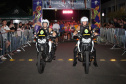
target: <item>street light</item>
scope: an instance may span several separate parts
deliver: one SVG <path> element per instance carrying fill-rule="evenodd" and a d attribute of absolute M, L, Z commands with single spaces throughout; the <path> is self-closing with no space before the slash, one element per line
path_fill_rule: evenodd
<path fill-rule="evenodd" d="M 102 14 L 103 18 L 105 15 L 103 12 Z"/>
<path fill-rule="evenodd" d="M 105 15 L 106 14 L 102 13 L 102 23 L 103 25 L 103 20 Z"/>
<path fill-rule="evenodd" d="M 63 10 L 63 12 L 62 10 L 63 14 L 73 14 L 73 10 Z"/>

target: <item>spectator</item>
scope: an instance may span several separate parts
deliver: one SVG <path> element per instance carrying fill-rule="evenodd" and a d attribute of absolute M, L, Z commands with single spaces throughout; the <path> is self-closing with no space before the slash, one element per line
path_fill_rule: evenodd
<path fill-rule="evenodd" d="M 71 38 L 70 39 L 71 35 L 70 24 L 68 24 L 67 29 L 67 35 L 69 41 Z"/>
<path fill-rule="evenodd" d="M 17 46 L 19 49 L 20 45 L 21 33 L 23 29 L 22 22 L 20 22 L 18 28 L 17 29 L 17 33 L 18 37 L 17 38 Z M 16 50 L 19 52 L 22 50 L 18 49 Z"/>
<path fill-rule="evenodd" d="M 30 21 L 29 20 L 28 24 L 32 29 L 32 22 Z"/>
<path fill-rule="evenodd" d="M 119 20 L 118 22 L 116 18 L 112 19 L 114 20 L 114 27 L 117 28 L 121 28 L 120 23 L 119 25 Z"/>
<path fill-rule="evenodd" d="M 18 28 L 23 29 L 23 27 L 22 22 L 20 22 L 18 27 L 17 30 L 18 30 L 20 29 Z"/>
<path fill-rule="evenodd" d="M 61 41 L 65 42 L 64 41 L 64 32 L 65 34 L 64 26 L 61 30 Z"/>
<path fill-rule="evenodd" d="M 10 29 L 11 30 L 12 30 L 16 31 L 15 26 L 13 23 L 13 20 L 10 20 L 10 23 L 8 25 Z"/>
<path fill-rule="evenodd" d="M 123 28 L 123 24 L 124 26 L 123 21 L 122 19 L 120 20 L 119 18 L 119 23 L 121 27 L 119 28 Z"/>
<path fill-rule="evenodd" d="M 109 28 L 114 28 L 114 26 L 110 21 L 109 24 Z"/>
<path fill-rule="evenodd" d="M 63 41 L 63 36 L 64 30 L 63 32 L 64 25 L 62 21 L 60 23 L 60 31 L 59 29 L 60 35 L 60 41 Z"/>
<path fill-rule="evenodd" d="M 49 28 L 51 28 L 51 30 L 53 26 L 51 22 Z"/>
<path fill-rule="evenodd" d="M 126 18 L 124 21 L 123 29 L 125 29 L 126 31 Z"/>
<path fill-rule="evenodd" d="M 70 26 L 71 26 L 71 34 L 73 40 L 73 34 L 75 30 L 75 28 L 72 22 Z"/>
<path fill-rule="evenodd" d="M 1 59 L 3 56 L 1 53 L 2 49 L 2 48 L 1 49 L 0 47 L 0 58 L 0 63 L 4 63 L 3 62 Z M 0 46 L 1 47 L 3 46 L 1 44 L 2 43 L 1 40 L 2 39 L 0 35 Z M 1 31 L 1 27 L 0 30 Z M 1 33 L 2 32 L 0 32 L 0 33 Z"/>
<path fill-rule="evenodd" d="M 6 44 L 6 48 L 7 50 L 10 45 L 11 44 L 9 40 L 8 39 L 7 33 L 10 32 L 14 32 L 14 30 L 10 30 L 10 29 L 7 25 L 7 21 L 5 20 L 2 21 L 1 33 L 4 33 L 2 34 L 3 38 L 3 42 L 4 40 Z M 2 59 L 6 59 L 8 58 L 2 57 Z M 12 52 L 11 55 L 13 55 Z"/>
<path fill-rule="evenodd" d="M 104 23 L 102 24 L 103 28 L 106 27 L 106 23 Z"/>

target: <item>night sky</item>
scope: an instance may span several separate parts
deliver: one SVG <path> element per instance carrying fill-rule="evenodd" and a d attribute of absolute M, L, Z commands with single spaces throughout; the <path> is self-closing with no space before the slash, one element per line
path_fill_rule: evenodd
<path fill-rule="evenodd" d="M 0 0 L 0 15 L 4 13 L 8 12 L 8 10 L 10 10 L 17 6 L 18 6 L 23 9 L 27 14 L 29 10 L 29 8 L 32 9 L 32 0 Z"/>

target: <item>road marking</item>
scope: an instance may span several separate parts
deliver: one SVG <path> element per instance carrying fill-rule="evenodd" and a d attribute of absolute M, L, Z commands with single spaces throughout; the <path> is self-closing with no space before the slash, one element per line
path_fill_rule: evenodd
<path fill-rule="evenodd" d="M 19 61 L 25 61 L 25 59 L 19 59 Z"/>
<path fill-rule="evenodd" d="M 16 60 L 14 59 L 10 59 L 11 62 Z"/>
<path fill-rule="evenodd" d="M 110 59 L 109 61 L 113 62 L 118 61 L 126 62 L 126 59 L 116 60 L 118 59 Z M 106 61 L 106 59 L 98 59 L 102 62 Z M 32 62 L 33 61 L 35 60 L 33 59 L 28 59 L 28 61 Z M 20 59 L 17 61 L 27 61 L 24 59 Z M 57 61 L 64 61 L 64 59 L 57 59 Z M 10 62 L 17 60 L 15 59 L 11 59 L 8 61 L 12 61 Z M 73 59 L 68 59 L 69 62 L 70 60 L 70 62 L 75 60 Z M 90 60 L 93 61 L 95 60 Z"/>
<path fill-rule="evenodd" d="M 73 59 L 69 59 L 68 61 L 73 61 Z"/>
<path fill-rule="evenodd" d="M 65 61 L 62 59 L 58 59 L 58 61 Z"/>
<path fill-rule="evenodd" d="M 117 60 L 115 59 L 110 59 L 110 61 L 114 62 L 115 61 Z"/>
<path fill-rule="evenodd" d="M 122 61 L 126 61 L 126 59 L 121 59 L 123 60 L 119 60 Z"/>
<path fill-rule="evenodd" d="M 34 59 L 29 59 L 29 61 L 34 61 Z"/>
<path fill-rule="evenodd" d="M 100 59 L 100 61 L 107 61 L 104 59 Z"/>

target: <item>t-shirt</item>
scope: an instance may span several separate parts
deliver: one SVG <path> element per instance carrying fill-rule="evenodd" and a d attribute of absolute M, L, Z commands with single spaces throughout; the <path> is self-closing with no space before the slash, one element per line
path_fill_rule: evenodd
<path fill-rule="evenodd" d="M 4 37 L 2 38 L 7 39 L 7 34 L 5 30 L 10 30 L 10 29 L 7 25 L 5 26 L 2 28 L 1 27 L 2 31 L 1 33 L 5 33 L 1 35 Z"/>
<path fill-rule="evenodd" d="M 5 28 L 1 28 L 0 32 L 2 33 L 2 36 L 4 40 L 7 39 L 7 34 L 5 30 L 3 29 Z"/>
<path fill-rule="evenodd" d="M 18 28 L 17 31 L 18 36 L 21 36 L 22 29 L 20 28 Z"/>
<path fill-rule="evenodd" d="M 76 30 L 78 26 L 78 25 L 73 26 L 75 27 Z"/>
<path fill-rule="evenodd" d="M 62 28 L 64 27 L 64 24 L 62 24 L 61 23 L 59 32 L 62 32 Z"/>
<path fill-rule="evenodd" d="M 53 30 L 57 30 L 58 33 L 60 28 L 59 24 L 55 23 L 54 25 L 53 23 L 53 28 L 52 26 Z"/>
<path fill-rule="evenodd" d="M 10 29 L 7 25 L 3 28 L 6 30 L 10 30 Z"/>

